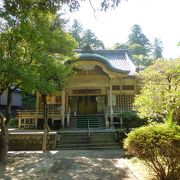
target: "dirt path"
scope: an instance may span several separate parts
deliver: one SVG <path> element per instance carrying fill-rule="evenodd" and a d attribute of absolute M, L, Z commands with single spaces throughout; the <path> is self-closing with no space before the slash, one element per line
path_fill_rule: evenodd
<path fill-rule="evenodd" d="M 33 153 L 9 153 L 9 164 L 5 167 L 1 166 L 0 171 L 0 180 L 30 180 L 28 179 L 37 180 L 112 180 L 129 179 L 133 180 L 137 179 L 129 169 L 123 162 L 123 151 L 119 150 L 64 150 L 60 151 L 41 154 L 43 153 Z"/>

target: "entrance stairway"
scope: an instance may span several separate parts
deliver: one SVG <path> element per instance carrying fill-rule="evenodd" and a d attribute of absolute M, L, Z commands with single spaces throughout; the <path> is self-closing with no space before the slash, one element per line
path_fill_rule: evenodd
<path fill-rule="evenodd" d="M 99 120 L 96 115 L 81 115 L 77 117 L 77 128 L 88 128 L 88 120 L 89 122 L 89 128 L 99 128 L 99 124 L 100 126 L 99 121 Z"/>
<path fill-rule="evenodd" d="M 86 132 L 84 131 L 76 130 L 76 132 L 58 132 L 57 135 L 57 143 L 56 147 L 57 151 L 59 149 L 105 149 L 120 148 L 120 144 L 117 140 L 116 137 L 115 132 L 91 132 L 89 135 L 87 131 Z"/>

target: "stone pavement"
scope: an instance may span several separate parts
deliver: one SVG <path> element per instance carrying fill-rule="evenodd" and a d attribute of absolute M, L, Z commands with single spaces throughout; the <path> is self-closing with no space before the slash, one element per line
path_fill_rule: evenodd
<path fill-rule="evenodd" d="M 8 179 L 17 180 L 31 179 L 34 180 L 119 180 L 123 179 L 130 180 L 136 180 L 137 178 L 128 167 L 125 162 L 123 158 L 124 154 L 123 150 L 117 149 L 115 150 L 65 150 L 49 152 L 45 153 L 39 152 L 23 152 L 9 153 L 9 164 L 5 169 L 1 168 L 0 176 L 0 180 L 10 180 Z"/>

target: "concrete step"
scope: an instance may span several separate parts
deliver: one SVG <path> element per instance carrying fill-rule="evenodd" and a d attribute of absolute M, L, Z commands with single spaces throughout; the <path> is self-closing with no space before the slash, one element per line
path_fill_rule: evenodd
<path fill-rule="evenodd" d="M 57 145 L 56 149 L 105 149 L 120 148 L 120 144 L 116 142 L 115 136 L 115 132 L 92 132 L 89 137 L 87 132 L 65 133 L 58 132 Z"/>
<path fill-rule="evenodd" d="M 85 137 L 81 136 L 83 137 L 62 137 L 59 139 L 57 139 L 57 141 L 66 142 L 74 141 L 75 142 L 87 141 L 92 142 L 96 141 L 100 142 L 101 141 L 106 141 L 104 142 L 108 141 L 112 141 L 110 142 L 115 141 L 115 138 L 113 137 L 93 137 L 83 136 Z"/>
<path fill-rule="evenodd" d="M 78 147 L 74 148 L 70 147 L 66 147 L 56 148 L 56 150 L 98 150 L 103 149 L 101 150 L 112 149 L 119 149 L 123 148 L 120 146 L 116 146 L 102 147 L 93 147 L 89 146 L 91 147 Z"/>
<path fill-rule="evenodd" d="M 78 143 L 84 144 L 89 143 L 87 144 L 100 143 L 111 143 L 115 141 L 113 139 L 107 140 L 100 140 L 102 139 L 96 140 L 97 139 L 93 140 L 90 140 L 86 139 L 88 140 L 85 139 L 83 140 L 66 140 L 60 141 L 60 144 L 80 144 Z"/>
<path fill-rule="evenodd" d="M 64 145 L 58 144 L 56 147 L 56 149 L 99 149 L 97 148 L 103 149 L 116 148 L 120 148 L 120 145 L 116 143 L 94 143 L 92 144 L 62 144 Z"/>
<path fill-rule="evenodd" d="M 98 128 L 100 123 L 99 124 L 99 119 L 95 116 L 85 116 L 81 115 L 83 116 L 78 116 L 77 119 L 77 128 L 87 128 L 88 126 L 88 120 L 89 122 L 89 127 L 92 128 Z"/>
<path fill-rule="evenodd" d="M 64 137 L 62 136 L 58 139 L 62 141 L 65 140 L 74 140 L 72 139 L 77 140 L 105 140 L 103 139 L 108 140 L 113 140 L 116 138 L 113 136 L 98 136 L 100 137 L 96 136 L 98 137 L 94 136 L 90 136 L 90 138 L 87 134 L 87 136 L 70 136 Z"/>

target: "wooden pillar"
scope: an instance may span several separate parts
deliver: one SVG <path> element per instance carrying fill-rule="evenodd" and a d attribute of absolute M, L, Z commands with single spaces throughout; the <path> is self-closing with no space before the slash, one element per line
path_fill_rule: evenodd
<path fill-rule="evenodd" d="M 69 94 L 69 89 L 66 89 L 65 95 L 66 93 L 65 102 L 65 109 L 67 113 L 69 109 L 69 101 L 68 103 L 69 97 L 68 98 Z"/>
<path fill-rule="evenodd" d="M 37 90 L 36 97 L 36 110 L 35 123 L 35 127 L 37 130 L 37 124 L 39 111 L 39 106 L 40 100 L 39 102 L 40 96 L 40 94 Z"/>
<path fill-rule="evenodd" d="M 66 98 L 65 105 L 67 116 L 67 127 L 69 127 L 70 116 L 70 112 L 69 101 L 69 89 L 66 89 Z"/>
<path fill-rule="evenodd" d="M 67 127 L 69 127 L 69 124 L 70 116 L 67 112 Z"/>
<path fill-rule="evenodd" d="M 54 129 L 54 119 L 52 115 L 52 126 Z M 53 111 L 54 111 L 54 110 L 53 109 Z"/>
<path fill-rule="evenodd" d="M 108 113 L 108 108 L 106 106 L 105 111 L 105 127 L 108 128 L 109 128 Z"/>
<path fill-rule="evenodd" d="M 138 84 L 136 79 L 133 79 L 134 83 L 134 93 L 137 94 L 138 92 L 138 88 L 137 90 Z"/>
<path fill-rule="evenodd" d="M 110 126 L 112 129 L 113 125 L 113 110 L 112 97 L 112 81 L 110 77 L 109 79 L 109 100 L 110 114 Z"/>
<path fill-rule="evenodd" d="M 18 124 L 18 128 L 21 129 L 21 119 L 19 117 Z"/>
<path fill-rule="evenodd" d="M 62 90 L 62 100 L 61 113 L 61 123 L 63 129 L 64 127 L 65 113 L 65 90 Z"/>
<path fill-rule="evenodd" d="M 120 78 L 120 92 L 118 100 L 118 109 L 119 113 L 122 113 L 122 105 L 121 107 L 122 101 L 121 103 L 122 99 L 122 97 L 121 99 L 123 92 L 123 80 L 124 79 Z"/>

